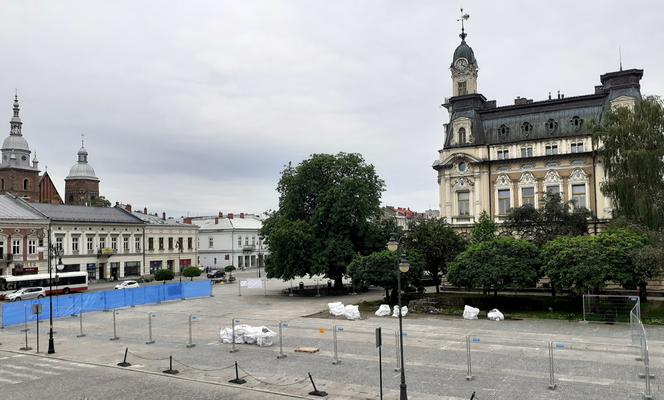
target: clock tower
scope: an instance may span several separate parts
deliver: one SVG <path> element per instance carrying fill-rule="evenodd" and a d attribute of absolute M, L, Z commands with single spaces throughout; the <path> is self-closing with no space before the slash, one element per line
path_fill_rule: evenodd
<path fill-rule="evenodd" d="M 452 63 L 450 67 L 453 84 L 453 96 L 460 96 L 477 93 L 477 86 L 478 66 L 472 48 L 466 43 L 465 39 L 467 35 L 464 28 L 464 21 L 469 18 L 469 14 L 464 14 L 462 9 L 462 15 L 460 19 L 462 26 L 462 30 L 460 35 L 461 41 L 460 45 L 455 49 Z"/>

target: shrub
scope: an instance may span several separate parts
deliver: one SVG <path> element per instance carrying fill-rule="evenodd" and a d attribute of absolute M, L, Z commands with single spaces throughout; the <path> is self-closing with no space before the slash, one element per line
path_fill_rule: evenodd
<path fill-rule="evenodd" d="M 196 277 L 201 275 L 202 271 L 199 267 L 191 266 L 186 268 L 182 271 L 182 275 L 186 277 L 190 278 L 190 280 L 193 280 L 193 277 Z"/>
<path fill-rule="evenodd" d="M 174 272 L 172 270 L 168 269 L 160 269 L 155 272 L 155 280 L 158 281 L 162 281 L 173 280 L 175 276 Z"/>

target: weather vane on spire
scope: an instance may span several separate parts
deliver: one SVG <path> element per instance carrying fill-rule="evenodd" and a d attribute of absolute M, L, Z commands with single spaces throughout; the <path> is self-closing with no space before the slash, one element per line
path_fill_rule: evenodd
<path fill-rule="evenodd" d="M 82 143 L 81 147 L 84 147 L 84 136 L 86 135 L 82 134 L 81 135 L 81 143 Z"/>
<path fill-rule="evenodd" d="M 456 20 L 461 22 L 462 31 L 461 29 L 461 34 L 459 35 L 462 40 L 465 40 L 466 35 L 464 29 L 464 21 L 468 20 L 470 18 L 470 14 L 464 13 L 464 11 L 462 7 L 460 10 L 461 11 L 461 15 L 459 19 Z"/>

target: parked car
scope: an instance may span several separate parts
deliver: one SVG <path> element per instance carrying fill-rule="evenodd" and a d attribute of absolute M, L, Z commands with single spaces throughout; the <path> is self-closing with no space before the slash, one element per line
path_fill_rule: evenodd
<path fill-rule="evenodd" d="M 114 287 L 116 288 L 114 289 L 119 290 L 133 288 L 139 288 L 140 286 L 138 282 L 131 280 L 127 280 L 129 281 L 124 281 Z"/>
<path fill-rule="evenodd" d="M 208 273 L 207 274 L 207 278 L 210 279 L 220 279 L 225 278 L 225 272 L 220 270 L 215 270 L 217 271 L 211 271 Z"/>
<path fill-rule="evenodd" d="M 9 301 L 18 301 L 38 298 L 36 299 L 42 298 L 46 296 L 46 290 L 42 287 L 29 287 L 27 288 L 22 288 L 14 292 L 7 295 L 6 298 Z"/>

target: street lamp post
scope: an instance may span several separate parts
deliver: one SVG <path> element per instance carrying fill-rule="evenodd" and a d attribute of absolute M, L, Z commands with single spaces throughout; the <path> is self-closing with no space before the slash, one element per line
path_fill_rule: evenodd
<path fill-rule="evenodd" d="M 181 261 L 182 245 L 181 238 L 179 238 L 175 245 L 178 251 L 178 263 L 179 279 L 180 285 L 182 282 L 182 268 Z"/>
<path fill-rule="evenodd" d="M 408 272 L 410 266 L 405 256 L 404 255 L 398 265 L 397 278 L 398 302 L 399 334 L 399 341 L 401 364 L 400 373 L 401 371 L 400 392 L 400 400 L 407 400 L 407 387 L 405 379 L 405 365 L 403 343 L 402 309 L 401 294 L 401 274 Z M 395 235 L 392 235 L 389 242 L 387 243 L 387 247 L 390 252 L 396 252 L 399 247 L 399 242 L 396 240 Z"/>
<path fill-rule="evenodd" d="M 262 256 L 262 238 L 263 237 L 259 236 L 259 240 L 258 245 L 259 243 L 258 261 L 257 266 L 258 264 L 258 278 L 261 278 L 261 274 Z"/>
<path fill-rule="evenodd" d="M 53 278 L 52 257 L 56 257 L 58 260 L 56 275 L 57 280 L 57 271 L 61 271 L 65 268 L 62 264 L 62 257 L 63 253 L 61 247 L 50 244 L 48 246 L 39 248 L 42 253 L 47 251 L 49 278 L 49 337 L 48 354 L 55 354 L 53 331 L 53 303 L 52 299 L 53 295 Z"/>

